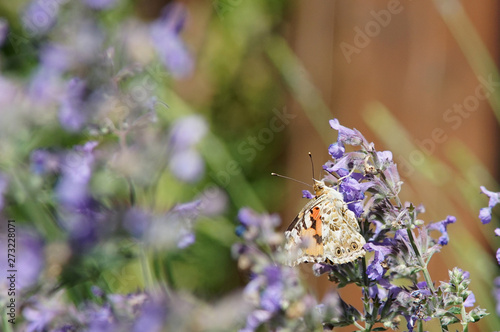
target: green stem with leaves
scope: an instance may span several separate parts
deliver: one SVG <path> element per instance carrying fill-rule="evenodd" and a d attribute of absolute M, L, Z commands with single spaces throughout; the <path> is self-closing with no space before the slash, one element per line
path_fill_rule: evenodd
<path fill-rule="evenodd" d="M 409 240 L 415 255 L 417 258 L 422 272 L 424 276 L 424 278 L 433 296 L 434 302 L 436 298 L 435 293 L 436 295 L 436 290 L 435 288 L 429 272 L 427 268 L 427 265 L 422 256 L 417 246 L 412 232 L 410 228 L 407 228 L 407 232 Z M 440 318 L 442 332 L 443 331 L 448 331 L 448 328 L 442 324 L 442 320 Z"/>

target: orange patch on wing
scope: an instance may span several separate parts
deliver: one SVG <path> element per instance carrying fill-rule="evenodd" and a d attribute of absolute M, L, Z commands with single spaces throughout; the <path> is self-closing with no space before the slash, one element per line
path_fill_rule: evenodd
<path fill-rule="evenodd" d="M 320 207 L 316 207 L 312 209 L 311 219 L 314 221 L 311 227 L 307 229 L 303 229 L 300 234 L 301 238 L 307 242 L 308 246 L 305 250 L 305 254 L 313 256 L 319 256 L 323 255 L 322 232 L 322 222 L 320 214 Z"/>

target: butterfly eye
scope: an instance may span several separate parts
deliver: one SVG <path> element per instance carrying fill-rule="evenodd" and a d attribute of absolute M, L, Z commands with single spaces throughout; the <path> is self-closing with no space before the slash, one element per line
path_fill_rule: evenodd
<path fill-rule="evenodd" d="M 354 242 L 352 242 L 351 245 L 351 249 L 356 250 L 359 248 L 358 244 Z"/>
<path fill-rule="evenodd" d="M 340 254 L 342 253 L 340 248 L 337 248 L 335 251 L 336 255 L 338 256 L 342 255 Z"/>

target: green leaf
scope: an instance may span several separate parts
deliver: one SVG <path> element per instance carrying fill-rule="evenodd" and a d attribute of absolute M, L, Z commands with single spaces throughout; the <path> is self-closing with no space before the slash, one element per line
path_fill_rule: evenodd
<path fill-rule="evenodd" d="M 461 313 L 461 308 L 459 307 L 452 307 L 448 309 L 448 313 L 453 314 L 451 315 L 456 315 Z"/>

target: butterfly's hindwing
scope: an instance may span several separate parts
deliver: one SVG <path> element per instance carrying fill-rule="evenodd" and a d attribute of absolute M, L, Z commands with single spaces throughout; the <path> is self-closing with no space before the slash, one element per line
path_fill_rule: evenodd
<path fill-rule="evenodd" d="M 353 212 L 348 209 L 339 192 L 332 188 L 326 186 L 322 181 L 317 181 L 322 185 L 319 196 L 307 203 L 285 232 L 287 241 L 285 247 L 288 257 L 288 264 L 293 265 L 305 262 L 326 262 L 332 264 L 342 264 L 351 262 L 365 255 L 363 247 L 365 240 L 359 232 L 360 228 Z"/>

